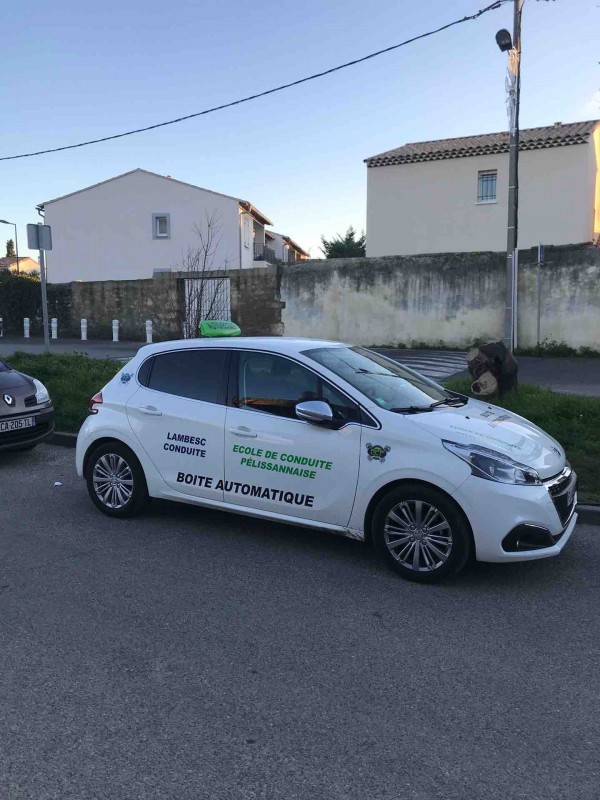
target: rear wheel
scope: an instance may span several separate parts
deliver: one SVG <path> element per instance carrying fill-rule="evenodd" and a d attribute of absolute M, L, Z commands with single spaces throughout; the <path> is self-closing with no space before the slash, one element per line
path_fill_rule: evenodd
<path fill-rule="evenodd" d="M 85 474 L 89 494 L 95 505 L 106 514 L 113 517 L 130 517 L 140 513 L 148 501 L 148 492 L 143 470 L 135 454 L 125 445 L 116 441 L 103 444 L 94 451 L 88 459 Z"/>
<path fill-rule="evenodd" d="M 434 488 L 418 484 L 406 484 L 391 491 L 380 500 L 374 512 L 372 533 L 375 546 L 391 568 L 408 580 L 423 582 L 435 582 L 458 572 L 464 567 L 472 551 L 471 535 L 466 521 L 454 504 L 445 494 Z"/>

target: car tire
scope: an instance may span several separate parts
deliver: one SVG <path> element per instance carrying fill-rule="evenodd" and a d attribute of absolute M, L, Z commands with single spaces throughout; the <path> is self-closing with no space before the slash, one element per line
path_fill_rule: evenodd
<path fill-rule="evenodd" d="M 94 450 L 87 460 L 85 475 L 89 495 L 96 506 L 104 513 L 112 517 L 123 518 L 135 516 L 143 510 L 149 499 L 145 476 L 139 461 L 131 449 L 118 441 L 103 444 Z"/>
<path fill-rule="evenodd" d="M 449 497 L 433 487 L 417 483 L 407 483 L 389 491 L 379 500 L 372 517 L 372 536 L 375 547 L 392 569 L 406 579 L 424 583 L 433 583 L 456 574 L 465 566 L 473 550 L 471 531 L 465 517 Z"/>

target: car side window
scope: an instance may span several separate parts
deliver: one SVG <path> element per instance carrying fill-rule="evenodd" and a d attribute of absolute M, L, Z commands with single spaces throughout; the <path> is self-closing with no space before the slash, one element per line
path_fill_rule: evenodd
<path fill-rule="evenodd" d="M 319 389 L 317 376 L 302 366 L 284 357 L 273 354 L 241 351 L 239 355 L 239 407 L 265 412 L 296 419 L 295 408 L 297 403 L 309 400 L 318 399 Z"/>
<path fill-rule="evenodd" d="M 333 412 L 333 419 L 341 423 L 352 422 L 361 422 L 361 415 L 359 406 L 334 387 L 329 384 L 325 381 L 322 381 L 321 398 L 328 402 Z"/>
<path fill-rule="evenodd" d="M 140 384 L 147 387 L 153 361 L 153 357 L 149 357 L 151 358 L 146 359 L 140 368 L 137 377 Z"/>
<path fill-rule="evenodd" d="M 226 350 L 191 349 L 189 350 L 178 350 L 155 355 L 148 373 L 144 377 L 148 388 L 169 394 L 201 401 L 216 403 L 221 401 L 221 391 L 226 354 Z"/>
<path fill-rule="evenodd" d="M 298 403 L 313 400 L 324 400 L 330 404 L 335 420 L 344 423 L 350 421 L 360 421 L 359 408 L 337 390 L 306 368 L 292 360 L 275 354 L 242 351 L 239 355 L 239 407 L 265 412 L 292 419 L 297 419 L 295 408 Z"/>

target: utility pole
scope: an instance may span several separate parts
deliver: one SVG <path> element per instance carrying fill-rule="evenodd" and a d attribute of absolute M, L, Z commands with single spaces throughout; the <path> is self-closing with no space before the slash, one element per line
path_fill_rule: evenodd
<path fill-rule="evenodd" d="M 508 217 L 507 240 L 507 301 L 505 323 L 505 343 L 511 352 L 516 345 L 517 331 L 517 292 L 518 270 L 518 213 L 519 191 L 519 123 L 520 97 L 521 26 L 521 17 L 524 0 L 513 0 L 514 8 L 512 47 L 509 52 L 509 61 L 507 85 L 510 133 L 509 156 Z"/>
<path fill-rule="evenodd" d="M 15 223 L 15 245 L 17 264 L 17 269 L 16 271 L 18 276 L 20 273 L 20 269 L 19 254 L 18 243 L 17 226 Z"/>

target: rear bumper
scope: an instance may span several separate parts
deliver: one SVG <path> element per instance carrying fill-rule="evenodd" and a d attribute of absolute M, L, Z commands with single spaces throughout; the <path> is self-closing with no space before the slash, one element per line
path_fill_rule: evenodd
<path fill-rule="evenodd" d="M 16 431 L 0 433 L 0 451 L 7 450 L 17 449 L 23 446 L 32 445 L 36 445 L 50 438 L 54 432 L 55 427 L 54 420 L 54 408 L 51 406 L 39 411 L 17 415 L 20 417 L 27 417 L 31 416 L 35 417 L 36 422 L 35 426 Z"/>

